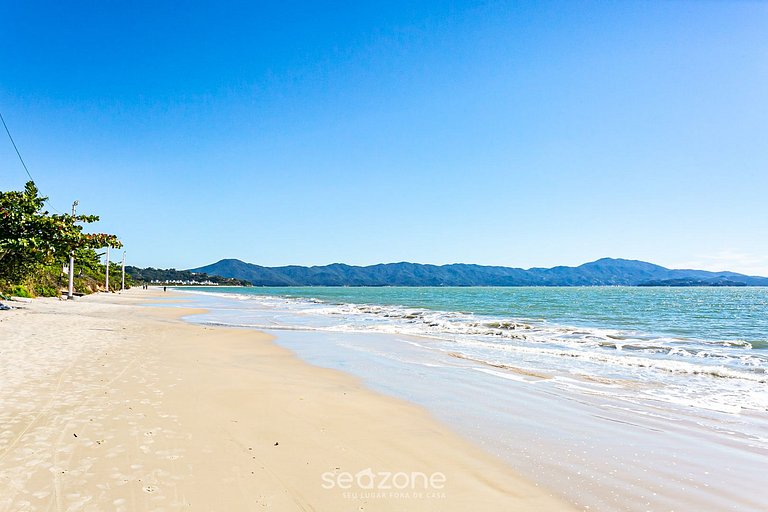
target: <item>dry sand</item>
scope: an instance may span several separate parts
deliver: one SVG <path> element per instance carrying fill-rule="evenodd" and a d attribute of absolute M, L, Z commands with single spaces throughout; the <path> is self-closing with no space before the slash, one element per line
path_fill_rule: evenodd
<path fill-rule="evenodd" d="M 153 290 L 132 290 L 120 295 L 95 295 L 72 301 L 38 299 L 11 312 L 0 312 L 0 511 L 149 510 L 304 510 L 333 511 L 384 510 L 569 511 L 569 507 L 434 420 L 418 407 L 365 390 L 354 377 L 306 364 L 259 332 L 193 326 L 177 319 L 195 310 L 141 306 L 149 300 L 173 298 Z M 425 490 L 422 474 L 435 479 Z"/>

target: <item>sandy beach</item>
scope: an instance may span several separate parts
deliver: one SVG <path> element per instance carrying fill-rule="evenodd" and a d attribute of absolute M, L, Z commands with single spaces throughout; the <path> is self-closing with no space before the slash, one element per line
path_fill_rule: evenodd
<path fill-rule="evenodd" d="M 183 298 L 151 290 L 132 290 L 121 294 L 95 295 L 68 302 L 42 298 L 0 315 L 0 511 L 52 510 L 468 510 L 569 510 L 569 506 L 451 431 L 416 406 L 368 391 L 352 376 L 306 364 L 259 332 L 188 325 L 178 318 L 196 311 L 179 307 Z M 175 307 L 147 307 L 142 305 L 154 301 Z"/>

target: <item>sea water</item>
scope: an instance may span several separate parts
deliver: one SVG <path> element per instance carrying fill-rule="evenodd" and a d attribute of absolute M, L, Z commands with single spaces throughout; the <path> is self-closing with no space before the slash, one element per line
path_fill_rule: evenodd
<path fill-rule="evenodd" d="M 766 510 L 768 502 L 762 491 L 768 478 L 768 288 L 633 288 L 629 287 L 507 288 L 330 288 L 186 288 L 210 312 L 193 318 L 195 322 L 269 330 L 279 342 L 310 362 L 356 374 L 374 389 L 416 402 L 525 474 L 581 506 L 609 510 Z"/>

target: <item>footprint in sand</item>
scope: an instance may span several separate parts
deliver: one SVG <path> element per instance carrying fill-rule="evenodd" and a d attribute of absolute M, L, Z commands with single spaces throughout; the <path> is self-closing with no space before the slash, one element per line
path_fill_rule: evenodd
<path fill-rule="evenodd" d="M 144 492 L 151 493 L 155 492 L 157 489 L 156 487 L 151 485 L 148 485 L 143 488 Z"/>

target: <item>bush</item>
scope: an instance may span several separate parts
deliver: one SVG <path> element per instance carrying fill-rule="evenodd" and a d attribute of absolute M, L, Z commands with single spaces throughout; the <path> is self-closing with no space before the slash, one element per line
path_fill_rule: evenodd
<path fill-rule="evenodd" d="M 38 296 L 47 297 L 55 297 L 59 296 L 59 292 L 58 288 L 42 286 L 37 288 L 36 291 Z"/>
<path fill-rule="evenodd" d="M 32 298 L 33 296 L 26 286 L 20 285 L 14 285 L 10 290 L 10 295 L 20 297 L 28 298 Z"/>

